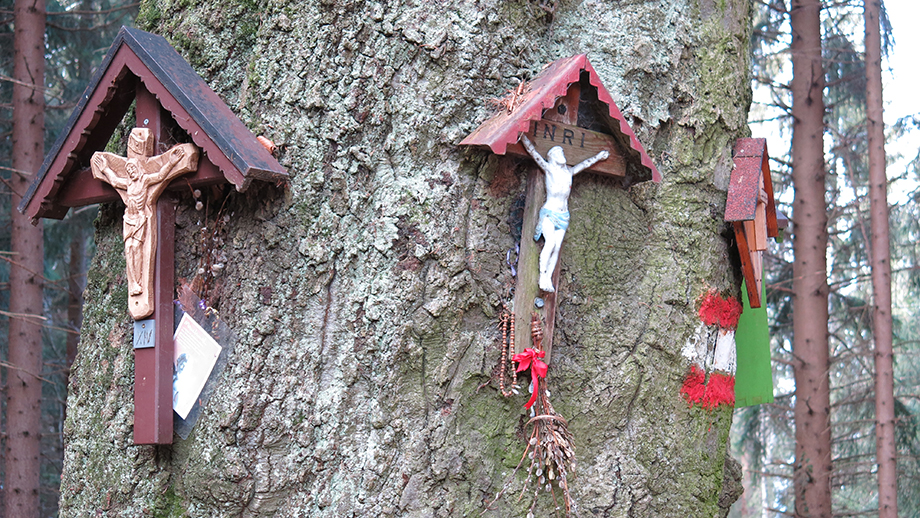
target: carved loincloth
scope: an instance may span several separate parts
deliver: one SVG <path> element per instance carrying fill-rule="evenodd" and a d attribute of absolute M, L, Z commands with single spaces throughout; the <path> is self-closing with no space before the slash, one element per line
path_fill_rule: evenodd
<path fill-rule="evenodd" d="M 568 211 L 562 212 L 544 208 L 540 208 L 539 214 L 534 236 L 534 240 L 537 242 L 543 233 L 542 225 L 545 218 L 549 218 L 555 229 L 565 231 L 568 226 L 570 217 Z"/>

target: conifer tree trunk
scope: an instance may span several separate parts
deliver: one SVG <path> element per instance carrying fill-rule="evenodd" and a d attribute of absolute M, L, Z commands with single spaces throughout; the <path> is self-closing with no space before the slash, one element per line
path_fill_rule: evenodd
<path fill-rule="evenodd" d="M 816 0 L 792 0 L 791 8 L 793 78 L 792 83 L 794 121 L 792 154 L 795 195 L 793 206 L 794 264 L 793 296 L 794 302 L 793 319 L 796 397 L 794 410 L 795 420 L 796 456 L 794 469 L 795 513 L 797 517 L 831 517 L 831 446 L 829 384 L 828 317 L 828 288 L 826 276 L 827 220 L 825 203 L 824 120 L 823 90 L 825 85 L 821 48 L 820 14 L 821 2 Z"/>
<path fill-rule="evenodd" d="M 38 171 L 43 160 L 44 122 L 44 47 L 45 7 L 44 0 L 16 0 L 14 7 L 15 24 L 14 47 L 13 123 L 12 166 L 17 172 L 12 173 L 11 186 L 14 192 L 11 207 L 12 228 L 11 233 L 12 253 L 10 276 L 9 363 L 7 374 L 7 431 L 4 515 L 11 518 L 33 518 L 39 515 L 41 413 L 42 332 L 40 317 L 43 312 L 42 296 L 43 278 L 43 242 L 41 225 L 33 226 L 29 219 L 16 210 L 20 197 L 26 190 L 33 174 Z"/>
<path fill-rule="evenodd" d="M 253 131 L 275 141 L 292 180 L 285 188 L 255 182 L 245 194 L 204 188 L 199 199 L 183 191 L 177 215 L 176 277 L 194 286 L 236 336 L 228 364 L 189 438 L 162 447 L 132 446 L 132 326 L 126 315 L 121 210 L 104 206 L 97 224 L 97 252 L 89 271 L 83 329 L 69 396 L 61 516 L 109 516 L 418 517 L 527 516 L 536 493 L 535 516 L 556 516 L 550 473 L 533 474 L 520 500 L 529 459 L 515 472 L 527 445 L 530 413 L 522 407 L 528 396 L 502 397 L 494 372 L 500 358 L 498 318 L 514 280 L 508 263 L 520 238 L 520 216 L 529 162 L 456 146 L 493 112 L 491 103 L 554 60 L 584 52 L 662 172 L 663 183 L 625 185 L 587 173 L 576 176 L 569 204 L 572 217 L 560 257 L 559 305 L 547 385 L 575 440 L 578 475 L 569 481 L 578 516 L 722 516 L 737 496 L 737 470 L 724 470 L 731 409 L 691 407 L 679 392 L 691 364 L 681 354 L 700 328 L 699 299 L 711 289 L 738 298 L 741 283 L 723 215 L 733 142 L 747 133 L 746 114 L 750 99 L 750 4 L 747 0 L 599 3 L 548 2 L 502 0 L 429 2 L 197 0 L 145 1 L 137 26 L 164 34 Z M 220 258 L 221 269 L 201 267 L 204 256 Z"/>
<path fill-rule="evenodd" d="M 866 64 L 866 103 L 869 161 L 869 191 L 871 218 L 871 234 L 870 251 L 873 293 L 873 328 L 875 352 L 876 452 L 878 467 L 879 518 L 896 518 L 898 514 L 897 495 L 897 450 L 895 436 L 895 429 L 891 292 L 890 240 L 889 235 L 889 209 L 887 199 L 887 185 L 881 68 L 881 44 L 879 18 L 880 0 L 865 0 L 864 5 Z"/>

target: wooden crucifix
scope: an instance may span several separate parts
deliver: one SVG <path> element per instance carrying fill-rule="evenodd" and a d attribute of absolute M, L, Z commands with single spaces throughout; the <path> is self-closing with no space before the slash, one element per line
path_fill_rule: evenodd
<path fill-rule="evenodd" d="M 531 347 L 531 317 L 535 312 L 543 323 L 542 345 L 546 361 L 550 360 L 553 337 L 560 261 L 556 260 L 562 247 L 562 214 L 567 212 L 567 204 L 560 201 L 568 197 L 573 173 L 583 171 L 622 178 L 628 183 L 650 180 L 660 182 L 660 175 L 584 54 L 558 60 L 549 64 L 534 78 L 497 104 L 505 108 L 494 115 L 463 140 L 460 145 L 483 146 L 500 155 L 511 154 L 533 158 L 540 167 L 532 167 L 528 173 L 513 306 L 515 317 L 515 349 L 518 353 Z M 559 185 L 544 174 L 551 162 L 568 172 Z M 559 224 L 543 210 L 548 208 L 558 213 Z M 542 253 L 538 241 L 541 235 L 547 238 Z"/>
<path fill-rule="evenodd" d="M 199 151 L 193 144 L 181 144 L 173 147 L 165 153 L 153 157 L 154 138 L 150 128 L 134 128 L 129 136 L 127 158 L 105 152 L 94 153 L 91 162 L 93 177 L 109 184 L 115 188 L 125 204 L 123 231 L 129 295 L 128 309 L 135 320 L 140 320 L 154 313 L 154 277 L 152 269 L 157 248 L 157 225 L 154 212 L 159 197 L 171 180 L 183 174 L 196 171 Z"/>
<path fill-rule="evenodd" d="M 567 202 L 574 174 L 586 170 L 619 177 L 625 176 L 624 160 L 611 136 L 576 127 L 581 93 L 580 84 L 569 85 L 564 97 L 558 98 L 552 108 L 546 111 L 541 119 L 532 123 L 530 131 L 521 135 L 521 144 L 525 152 L 536 161 L 537 168 L 532 168 L 528 174 L 518 271 L 516 280 L 514 301 L 516 328 L 525 332 L 515 334 L 516 353 L 533 346 L 531 338 L 531 315 L 536 312 L 542 321 L 543 333 L 542 347 L 546 354 L 545 361 L 550 363 L 558 295 L 556 290 L 561 264 L 558 260 L 565 231 L 557 220 L 564 214 L 567 228 L 568 216 Z M 541 249 L 538 242 L 542 234 L 544 242 Z M 558 174 L 551 173 L 549 169 L 559 169 Z"/>
<path fill-rule="evenodd" d="M 126 157 L 104 152 L 94 152 L 91 161 L 92 176 L 112 186 L 124 202 L 123 232 L 128 290 L 128 310 L 134 320 L 135 374 L 135 419 L 134 438 L 136 444 L 159 444 L 171 442 L 173 430 L 172 389 L 174 311 L 174 233 L 176 202 L 171 196 L 160 201 L 161 194 L 173 179 L 198 169 L 199 149 L 192 144 L 179 144 L 154 157 L 161 130 L 161 108 L 151 94 L 140 86 L 136 107 L 137 119 L 149 126 L 134 128 L 129 136 Z"/>
<path fill-rule="evenodd" d="M 197 170 L 199 151 L 193 144 L 182 144 L 156 156 L 152 156 L 162 140 L 165 129 L 163 122 L 164 112 L 155 96 L 139 83 L 136 94 L 135 119 L 145 127 L 133 129 L 129 142 L 127 160 L 107 153 L 94 153 L 90 164 L 97 179 L 97 157 L 109 167 L 122 162 L 128 176 L 129 162 L 139 166 L 126 190 L 113 185 L 126 204 L 123 228 L 129 290 L 129 310 L 135 320 L 134 331 L 135 371 L 134 396 L 135 405 L 134 440 L 135 444 L 167 444 L 173 441 L 173 387 L 175 264 L 175 216 L 177 201 L 173 195 L 160 196 L 172 178 Z M 143 293 L 136 295 L 132 294 L 132 274 Z M 144 303 L 148 304 L 148 311 L 138 310 Z M 100 170 L 104 177 L 110 174 Z"/>

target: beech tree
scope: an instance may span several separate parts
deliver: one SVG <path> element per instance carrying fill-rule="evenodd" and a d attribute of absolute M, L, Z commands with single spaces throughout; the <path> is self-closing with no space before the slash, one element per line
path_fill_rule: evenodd
<path fill-rule="evenodd" d="M 240 2 L 145 2 L 138 27 L 164 34 L 253 131 L 273 139 L 292 178 L 288 186 L 255 185 L 243 195 L 219 188 L 184 194 L 177 216 L 176 278 L 194 289 L 236 336 L 228 363 L 189 437 L 170 446 L 132 446 L 132 351 L 119 206 L 104 206 L 96 223 L 97 251 L 89 274 L 83 328 L 69 395 L 61 514 L 245 516 L 511 516 L 566 514 L 536 474 L 525 478 L 529 413 L 521 407 L 527 397 L 502 398 L 495 374 L 500 357 L 498 316 L 513 284 L 509 258 L 520 236 L 523 176 L 532 163 L 456 146 L 489 115 L 496 100 L 557 58 L 585 52 L 664 176 L 662 183 L 625 185 L 585 173 L 576 178 L 570 203 L 572 219 L 563 248 L 555 338 L 548 382 L 556 409 L 567 418 L 578 462 L 569 486 L 577 515 L 712 516 L 725 513 L 739 493 L 737 464 L 725 455 L 732 408 L 691 406 L 679 393 L 690 363 L 681 354 L 699 326 L 699 300 L 711 290 L 739 298 L 740 274 L 723 215 L 734 139 L 745 135 L 749 93 L 750 4 L 739 0 L 625 3 L 616 9 L 592 2 L 558 5 L 505 1 L 390 4 L 358 1 Z"/>

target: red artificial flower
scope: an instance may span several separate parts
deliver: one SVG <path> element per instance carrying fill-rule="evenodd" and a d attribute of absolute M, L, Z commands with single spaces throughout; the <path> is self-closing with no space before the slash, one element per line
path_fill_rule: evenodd
<path fill-rule="evenodd" d="M 516 372 L 521 372 L 530 368 L 533 385 L 533 392 L 529 401 L 525 404 L 525 408 L 530 409 L 535 402 L 538 394 L 539 378 L 545 378 L 548 371 L 548 365 L 540 359 L 545 357 L 545 352 L 541 350 L 536 350 L 531 348 L 527 348 L 521 353 L 514 356 L 512 360 L 519 363 Z"/>

